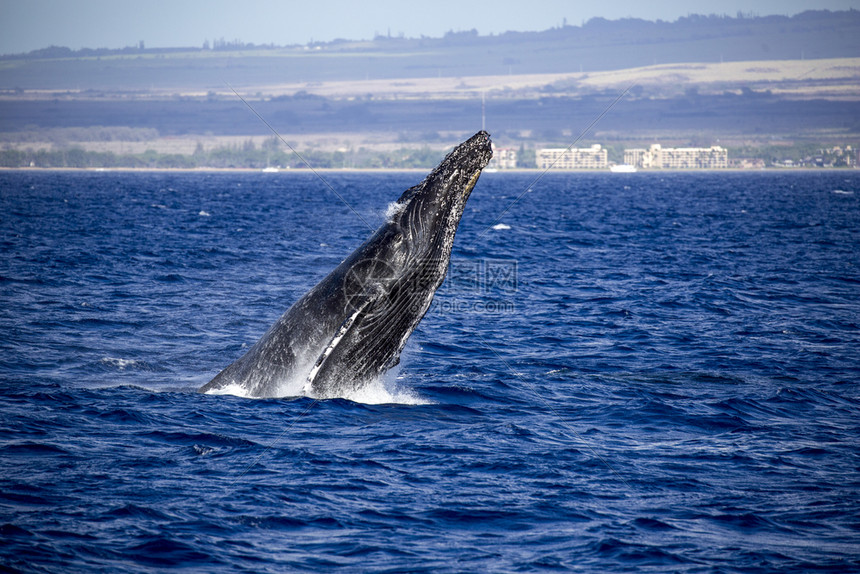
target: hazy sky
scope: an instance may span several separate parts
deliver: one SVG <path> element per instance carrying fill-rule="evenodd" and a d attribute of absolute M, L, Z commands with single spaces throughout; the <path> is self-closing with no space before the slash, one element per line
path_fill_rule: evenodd
<path fill-rule="evenodd" d="M 204 41 L 220 38 L 256 43 L 295 44 L 336 39 L 370 39 L 379 34 L 440 37 L 450 30 L 458 31 L 476 29 L 483 35 L 511 30 L 542 30 L 563 24 L 579 25 L 593 17 L 612 19 L 634 17 L 652 20 L 673 20 L 689 14 L 726 14 L 734 16 L 739 11 L 761 15 L 779 14 L 791 15 L 810 9 L 860 9 L 860 0 L 665 0 L 661 1 L 629 0 L 427 0 L 416 2 L 405 0 L 313 0 L 307 1 L 235 0 L 0 0 L 0 54 L 18 53 L 54 45 L 74 48 L 119 48 L 145 42 L 146 47 L 202 46 Z"/>

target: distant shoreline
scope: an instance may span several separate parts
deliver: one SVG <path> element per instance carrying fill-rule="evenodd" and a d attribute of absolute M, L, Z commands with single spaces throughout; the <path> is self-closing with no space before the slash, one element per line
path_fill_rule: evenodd
<path fill-rule="evenodd" d="M 0 172 L 81 172 L 103 173 L 107 172 L 128 173 L 256 173 L 274 176 L 285 174 L 344 173 L 427 173 L 433 168 L 303 168 L 281 169 L 276 172 L 267 172 L 254 168 L 143 168 L 121 167 L 100 168 L 46 167 L 0 167 Z M 853 172 L 860 171 L 857 167 L 765 167 L 763 168 L 714 168 L 692 169 L 642 169 L 632 173 L 657 173 L 661 174 L 682 173 L 746 173 L 769 172 L 791 173 L 808 172 Z M 515 168 L 488 172 L 484 174 L 529 174 L 544 173 L 563 174 L 567 173 L 586 174 L 607 173 L 615 176 L 624 175 L 631 175 L 631 172 L 623 173 L 614 173 L 607 169 L 562 170 L 554 169 L 546 171 L 538 169 Z"/>

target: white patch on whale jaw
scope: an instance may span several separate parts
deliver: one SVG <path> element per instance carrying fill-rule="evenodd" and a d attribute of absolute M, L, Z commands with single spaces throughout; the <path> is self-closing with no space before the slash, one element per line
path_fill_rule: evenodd
<path fill-rule="evenodd" d="M 359 314 L 367 307 L 368 303 L 366 302 L 357 309 L 343 322 L 334 336 L 318 358 L 308 375 L 303 388 L 303 392 L 306 396 L 313 397 L 313 384 L 318 374 L 325 362 L 351 328 Z"/>

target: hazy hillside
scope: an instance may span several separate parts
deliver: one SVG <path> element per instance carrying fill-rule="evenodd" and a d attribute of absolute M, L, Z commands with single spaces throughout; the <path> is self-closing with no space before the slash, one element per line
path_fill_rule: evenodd
<path fill-rule="evenodd" d="M 683 132 L 748 135 L 787 134 L 796 131 L 838 130 L 847 133 L 860 133 L 860 108 L 856 102 L 787 101 L 765 94 L 748 93 L 739 95 L 704 96 L 696 94 L 669 100 L 631 98 L 620 103 L 600 123 L 600 132 L 659 134 L 669 132 Z M 155 128 L 161 135 L 207 134 L 267 134 L 268 130 L 238 99 L 225 97 L 202 102 L 189 99 L 128 101 L 9 101 L 1 103 L 0 132 L 18 132 L 34 125 L 67 128 L 91 125 Z M 290 134 L 376 131 L 392 133 L 411 141 L 431 138 L 437 132 L 465 132 L 481 129 L 481 100 L 427 100 L 369 101 L 328 100 L 321 97 L 299 95 L 254 103 L 254 108 L 279 130 Z M 515 137 L 522 132 L 532 132 L 542 139 L 564 140 L 563 134 L 581 130 L 600 114 L 613 99 L 608 96 L 588 97 L 552 97 L 524 100 L 491 100 L 484 105 L 488 129 Z"/>
<path fill-rule="evenodd" d="M 257 47 L 226 44 L 218 49 L 141 49 L 72 51 L 58 47 L 0 59 L 0 90 L 158 91 L 203 93 L 223 89 L 225 82 L 237 87 L 303 82 L 548 73 L 589 72 L 671 63 L 860 57 L 860 11 L 841 12 L 813 11 L 790 17 L 737 18 L 718 16 L 692 16 L 672 22 L 655 22 L 633 19 L 610 21 L 595 18 L 579 26 L 569 25 L 540 32 L 511 32 L 494 36 L 480 36 L 473 32 L 449 33 L 445 37 L 413 39 L 380 37 L 368 42 L 341 41 L 293 47 Z"/>
<path fill-rule="evenodd" d="M 860 11 L 814 11 L 791 17 L 752 17 L 693 16 L 673 22 L 598 19 L 539 32 L 480 36 L 473 32 L 450 33 L 442 38 L 379 38 L 365 42 L 341 41 L 303 46 L 265 47 L 220 43 L 211 48 L 80 50 L 53 47 L 28 54 L 0 57 L 0 147 L 9 150 L 63 150 L 76 146 L 122 154 L 141 149 L 187 154 L 198 147 L 210 151 L 221 138 L 267 137 L 270 133 L 231 90 L 235 87 L 281 134 L 312 148 L 333 151 L 402 145 L 444 147 L 486 125 L 501 146 L 567 145 L 623 92 L 622 97 L 585 140 L 610 145 L 655 142 L 751 146 L 792 139 L 812 145 L 822 142 L 857 145 L 860 135 Z"/>

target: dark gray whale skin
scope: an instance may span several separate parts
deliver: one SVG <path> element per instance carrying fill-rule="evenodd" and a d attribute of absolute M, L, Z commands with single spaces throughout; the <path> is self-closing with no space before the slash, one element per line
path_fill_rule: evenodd
<path fill-rule="evenodd" d="M 200 388 L 200 392 L 217 392 L 236 384 L 249 397 L 272 397 L 303 394 L 317 398 L 343 397 L 359 389 L 397 363 L 407 340 L 427 311 L 447 272 L 455 234 L 466 203 L 481 172 L 493 156 L 489 134 L 482 130 L 457 147 L 419 184 L 405 191 L 392 209 L 392 216 L 366 241 L 280 317 L 251 349 Z"/>

